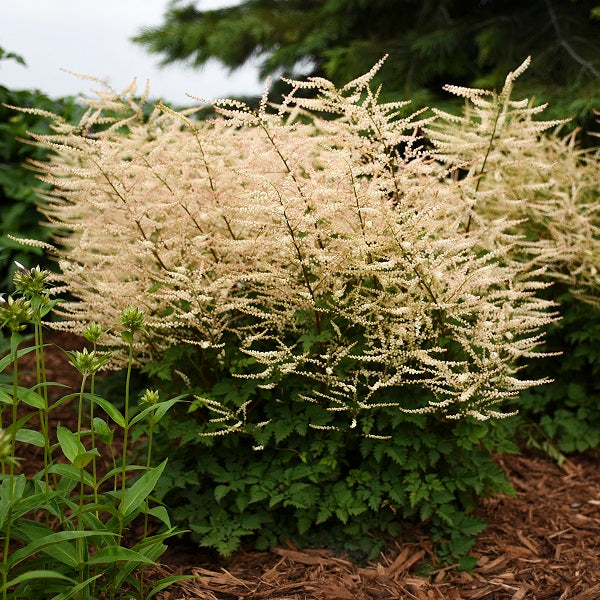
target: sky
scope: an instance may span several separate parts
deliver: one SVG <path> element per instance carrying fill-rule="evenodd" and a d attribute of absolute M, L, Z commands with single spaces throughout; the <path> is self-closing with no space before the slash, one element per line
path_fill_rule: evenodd
<path fill-rule="evenodd" d="M 207 98 L 218 98 L 241 94 L 261 94 L 264 84 L 259 80 L 256 66 L 246 66 L 231 73 L 215 61 L 197 70 L 181 64 L 159 67 L 161 56 L 149 54 L 140 46 L 128 40 L 143 27 L 159 25 L 168 5 L 168 0 L 0 0 L 0 46 L 6 51 L 20 54 L 27 62 L 27 68 L 11 60 L 0 62 L 0 84 L 12 89 L 39 89 L 51 97 L 70 95 L 89 94 L 94 84 L 60 70 L 65 69 L 101 78 L 119 91 L 124 88 L 136 77 L 141 92 L 149 79 L 152 98 L 161 98 L 176 105 L 189 105 L 195 103 L 184 94 Z M 197 0 L 196 4 L 201 10 L 239 3 L 239 0 Z"/>

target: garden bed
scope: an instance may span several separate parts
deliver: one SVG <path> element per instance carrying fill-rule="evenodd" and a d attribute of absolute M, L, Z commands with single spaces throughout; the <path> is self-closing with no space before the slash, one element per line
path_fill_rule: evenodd
<path fill-rule="evenodd" d="M 480 514 L 490 526 L 479 536 L 472 553 L 480 559 L 471 574 L 455 572 L 450 568 L 433 570 L 429 579 L 419 576 L 425 564 L 435 559 L 430 541 L 416 534 L 413 543 L 392 542 L 377 561 L 364 565 L 356 564 L 327 550 L 300 550 L 292 546 L 275 548 L 270 552 L 241 551 L 229 559 L 223 559 L 181 542 L 172 546 L 154 574 L 194 573 L 199 579 L 175 585 L 157 596 L 163 600 L 203 599 L 207 600 L 260 599 L 280 600 L 345 599 L 390 599 L 445 600 L 474 599 L 596 600 L 600 595 L 600 450 L 570 457 L 561 470 L 545 457 L 528 453 L 500 458 L 499 463 L 508 474 L 517 492 L 517 497 L 495 496 L 483 502 Z M 78 387 L 79 376 L 59 350 L 51 346 L 47 353 L 47 379 Z M 43 457 L 32 447 L 23 446 L 24 470 L 34 472 L 41 468 Z M 77 340 L 63 334 L 48 334 L 48 341 L 72 349 Z M 76 418 L 66 406 L 51 415 L 63 425 Z M 25 368 L 32 355 L 22 359 Z"/>

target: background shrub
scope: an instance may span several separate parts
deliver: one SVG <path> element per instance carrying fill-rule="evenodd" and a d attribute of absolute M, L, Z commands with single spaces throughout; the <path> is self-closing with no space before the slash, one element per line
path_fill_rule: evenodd
<path fill-rule="evenodd" d="M 26 166 L 29 159 L 44 160 L 49 154 L 48 148 L 23 143 L 29 136 L 29 132 L 40 133 L 49 133 L 48 118 L 39 113 L 15 112 L 11 106 L 31 108 L 61 115 L 68 120 L 75 119 L 80 109 L 73 98 L 53 100 L 38 90 L 12 90 L 0 85 L 0 202 L 2 206 L 2 218 L 0 222 L 0 289 L 8 289 L 12 284 L 12 277 L 16 269 L 13 262 L 16 260 L 24 264 L 39 263 L 46 267 L 55 268 L 55 264 L 48 260 L 43 250 L 36 246 L 26 246 L 7 237 L 10 235 L 21 238 L 49 241 L 52 231 L 43 225 L 40 215 L 36 209 L 41 201 L 37 193 L 38 188 L 50 187 L 40 182 L 33 171 Z"/>
<path fill-rule="evenodd" d="M 574 297 L 563 289 L 563 294 L 559 296 L 562 319 L 549 327 L 545 342 L 545 349 L 556 354 L 541 361 L 533 361 L 525 371 L 524 376 L 539 377 L 540 373 L 552 374 L 552 381 L 542 387 L 522 392 L 520 400 L 520 419 L 522 434 L 533 445 L 543 450 L 560 462 L 565 459 L 560 453 L 582 452 L 597 447 L 600 443 L 600 309 Z"/>

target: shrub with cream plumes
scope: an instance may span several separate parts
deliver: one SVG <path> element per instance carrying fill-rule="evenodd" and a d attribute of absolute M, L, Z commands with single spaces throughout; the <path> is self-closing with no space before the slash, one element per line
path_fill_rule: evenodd
<path fill-rule="evenodd" d="M 530 363 L 521 376 L 534 379 L 545 373 L 553 378 L 549 385 L 530 389 L 519 396 L 518 405 L 524 425 L 521 429 L 529 444 L 542 449 L 560 462 L 565 459 L 561 452 L 583 451 L 600 444 L 600 385 L 595 375 L 600 367 L 599 343 L 600 335 L 600 186 L 598 149 L 580 147 L 576 131 L 568 136 L 561 135 L 560 122 L 541 120 L 546 105 L 535 106 L 531 99 L 513 100 L 513 84 L 529 64 L 528 59 L 514 72 L 509 74 L 500 93 L 447 86 L 448 91 L 465 99 L 464 111 L 460 117 L 436 111 L 439 118 L 428 127 L 427 135 L 434 145 L 442 172 L 450 171 L 453 176 L 445 179 L 449 187 L 458 192 L 448 196 L 453 200 L 448 206 L 462 223 L 465 231 L 489 231 L 502 215 L 513 224 L 502 233 L 515 236 L 510 259 L 545 267 L 543 278 L 554 283 L 544 296 L 558 301 L 561 321 L 548 328 L 544 349 L 555 356 Z M 490 234 L 487 247 L 494 249 L 499 238 Z"/>
<path fill-rule="evenodd" d="M 235 375 L 258 380 L 270 387 L 294 372 L 314 383 L 304 397 L 355 419 L 372 408 L 393 403 L 399 410 L 443 413 L 452 418 L 500 416 L 498 404 L 534 382 L 518 381 L 514 366 L 517 358 L 533 355 L 540 327 L 549 322 L 548 304 L 535 296 L 536 277 L 501 259 L 511 250 L 502 238 L 490 252 L 483 252 L 482 236 L 463 234 L 460 220 L 447 216 L 448 193 L 432 165 L 432 158 L 419 147 L 417 129 L 426 123 L 416 115 L 399 117 L 403 103 L 382 104 L 368 85 L 379 66 L 339 90 L 327 81 L 291 82 L 292 90 L 275 112 L 268 109 L 266 96 L 257 112 L 234 100 L 214 102 L 219 117 L 202 123 L 192 119 L 193 111 L 177 112 L 159 105 L 147 117 L 130 96 L 104 95 L 92 102 L 80 125 L 58 124 L 54 136 L 36 136 L 36 140 L 57 150 L 51 162 L 41 165 L 44 179 L 54 185 L 44 214 L 69 233 L 59 235 L 61 273 L 58 284 L 75 299 L 63 304 L 64 328 L 75 329 L 90 319 L 109 329 L 125 306 L 136 303 L 148 314 L 147 330 L 139 349 L 141 356 L 156 359 L 170 346 L 183 342 L 217 350 L 232 336 L 257 367 Z M 393 389 L 418 385 L 429 392 L 421 405 L 413 409 L 393 400 Z M 297 92 L 309 89 L 318 96 L 305 99 Z"/>
<path fill-rule="evenodd" d="M 504 475 L 489 459 L 492 447 L 507 447 L 499 421 L 508 414 L 502 403 L 538 382 L 519 379 L 517 363 L 536 355 L 542 327 L 553 320 L 552 305 L 539 297 L 541 267 L 513 259 L 514 223 L 500 214 L 483 227 L 469 229 L 456 209 L 464 193 L 419 136 L 430 120 L 417 113 L 407 116 L 405 103 L 382 103 L 369 84 L 381 65 L 340 89 L 321 79 L 290 83 L 290 94 L 273 107 L 265 95 L 257 111 L 231 99 L 212 102 L 217 117 L 202 121 L 193 118 L 197 108 L 178 112 L 159 104 L 148 111 L 133 99 L 134 90 L 101 93 L 76 127 L 57 120 L 54 135 L 33 137 L 56 151 L 51 161 L 37 165 L 43 179 L 53 185 L 44 213 L 55 227 L 61 271 L 55 292 L 68 291 L 58 326 L 75 331 L 91 320 L 104 331 L 113 331 L 127 305 L 144 310 L 144 327 L 133 342 L 139 362 L 171 387 L 176 372 L 196 396 L 188 415 L 176 416 L 156 442 L 157 452 L 171 455 L 172 479 L 162 490 L 201 542 L 230 553 L 245 535 L 258 534 L 262 546 L 309 533 L 325 522 L 332 536 L 344 524 L 342 539 L 359 540 L 373 551 L 373 529 L 391 533 L 402 518 L 429 521 L 449 541 L 447 557 L 464 556 L 470 545 L 462 543 L 480 527 L 465 515 L 478 495 L 508 489 Z M 116 366 L 126 361 L 121 335 L 107 333 Z M 212 444 L 211 453 L 178 450 L 182 439 L 192 446 Z"/>

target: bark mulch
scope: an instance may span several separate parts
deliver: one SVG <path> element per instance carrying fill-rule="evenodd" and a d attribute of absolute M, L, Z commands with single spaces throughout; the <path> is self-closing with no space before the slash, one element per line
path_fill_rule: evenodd
<path fill-rule="evenodd" d="M 434 570 L 427 579 L 418 575 L 425 562 L 434 559 L 431 544 L 424 539 L 416 544 L 395 544 L 375 562 L 365 567 L 357 565 L 326 550 L 299 550 L 292 548 L 275 548 L 270 552 L 245 552 L 212 565 L 196 564 L 191 560 L 175 570 L 180 573 L 192 573 L 199 578 L 174 586 L 162 596 L 164 600 L 202 599 L 209 600 L 310 600 L 314 599 L 349 600 L 413 599 L 418 600 L 509 600 L 600 600 L 600 453 L 595 451 L 570 459 L 561 469 L 541 456 L 508 456 L 499 460 L 518 492 L 517 497 L 496 496 L 484 501 L 480 514 L 490 525 L 479 537 L 473 551 L 480 561 L 471 574 L 456 572 L 450 568 Z M 162 573 L 175 572 L 167 566 Z"/>
<path fill-rule="evenodd" d="M 420 576 L 425 565 L 436 561 L 431 544 L 425 537 L 413 543 L 394 542 L 374 563 L 360 565 L 326 550 L 300 550 L 292 546 L 276 548 L 269 552 L 243 551 L 228 559 L 219 559 L 192 546 L 178 546 L 165 555 L 161 566 L 152 570 L 156 577 L 179 573 L 194 574 L 196 579 L 176 584 L 156 596 L 160 600 L 391 600 L 395 599 L 420 600 L 600 600 L 600 450 L 570 458 L 561 469 L 544 457 L 530 454 L 506 456 L 498 460 L 509 476 L 517 492 L 517 497 L 495 496 L 483 502 L 479 513 L 490 526 L 479 536 L 472 553 L 480 559 L 471 573 L 458 572 L 450 567 L 432 570 L 428 577 Z M 48 348 L 48 380 L 78 385 L 77 375 L 60 351 Z M 82 345 L 62 334 L 50 334 L 49 340 L 69 349 Z M 27 458 L 25 471 L 33 468 L 39 457 L 31 453 Z"/>

